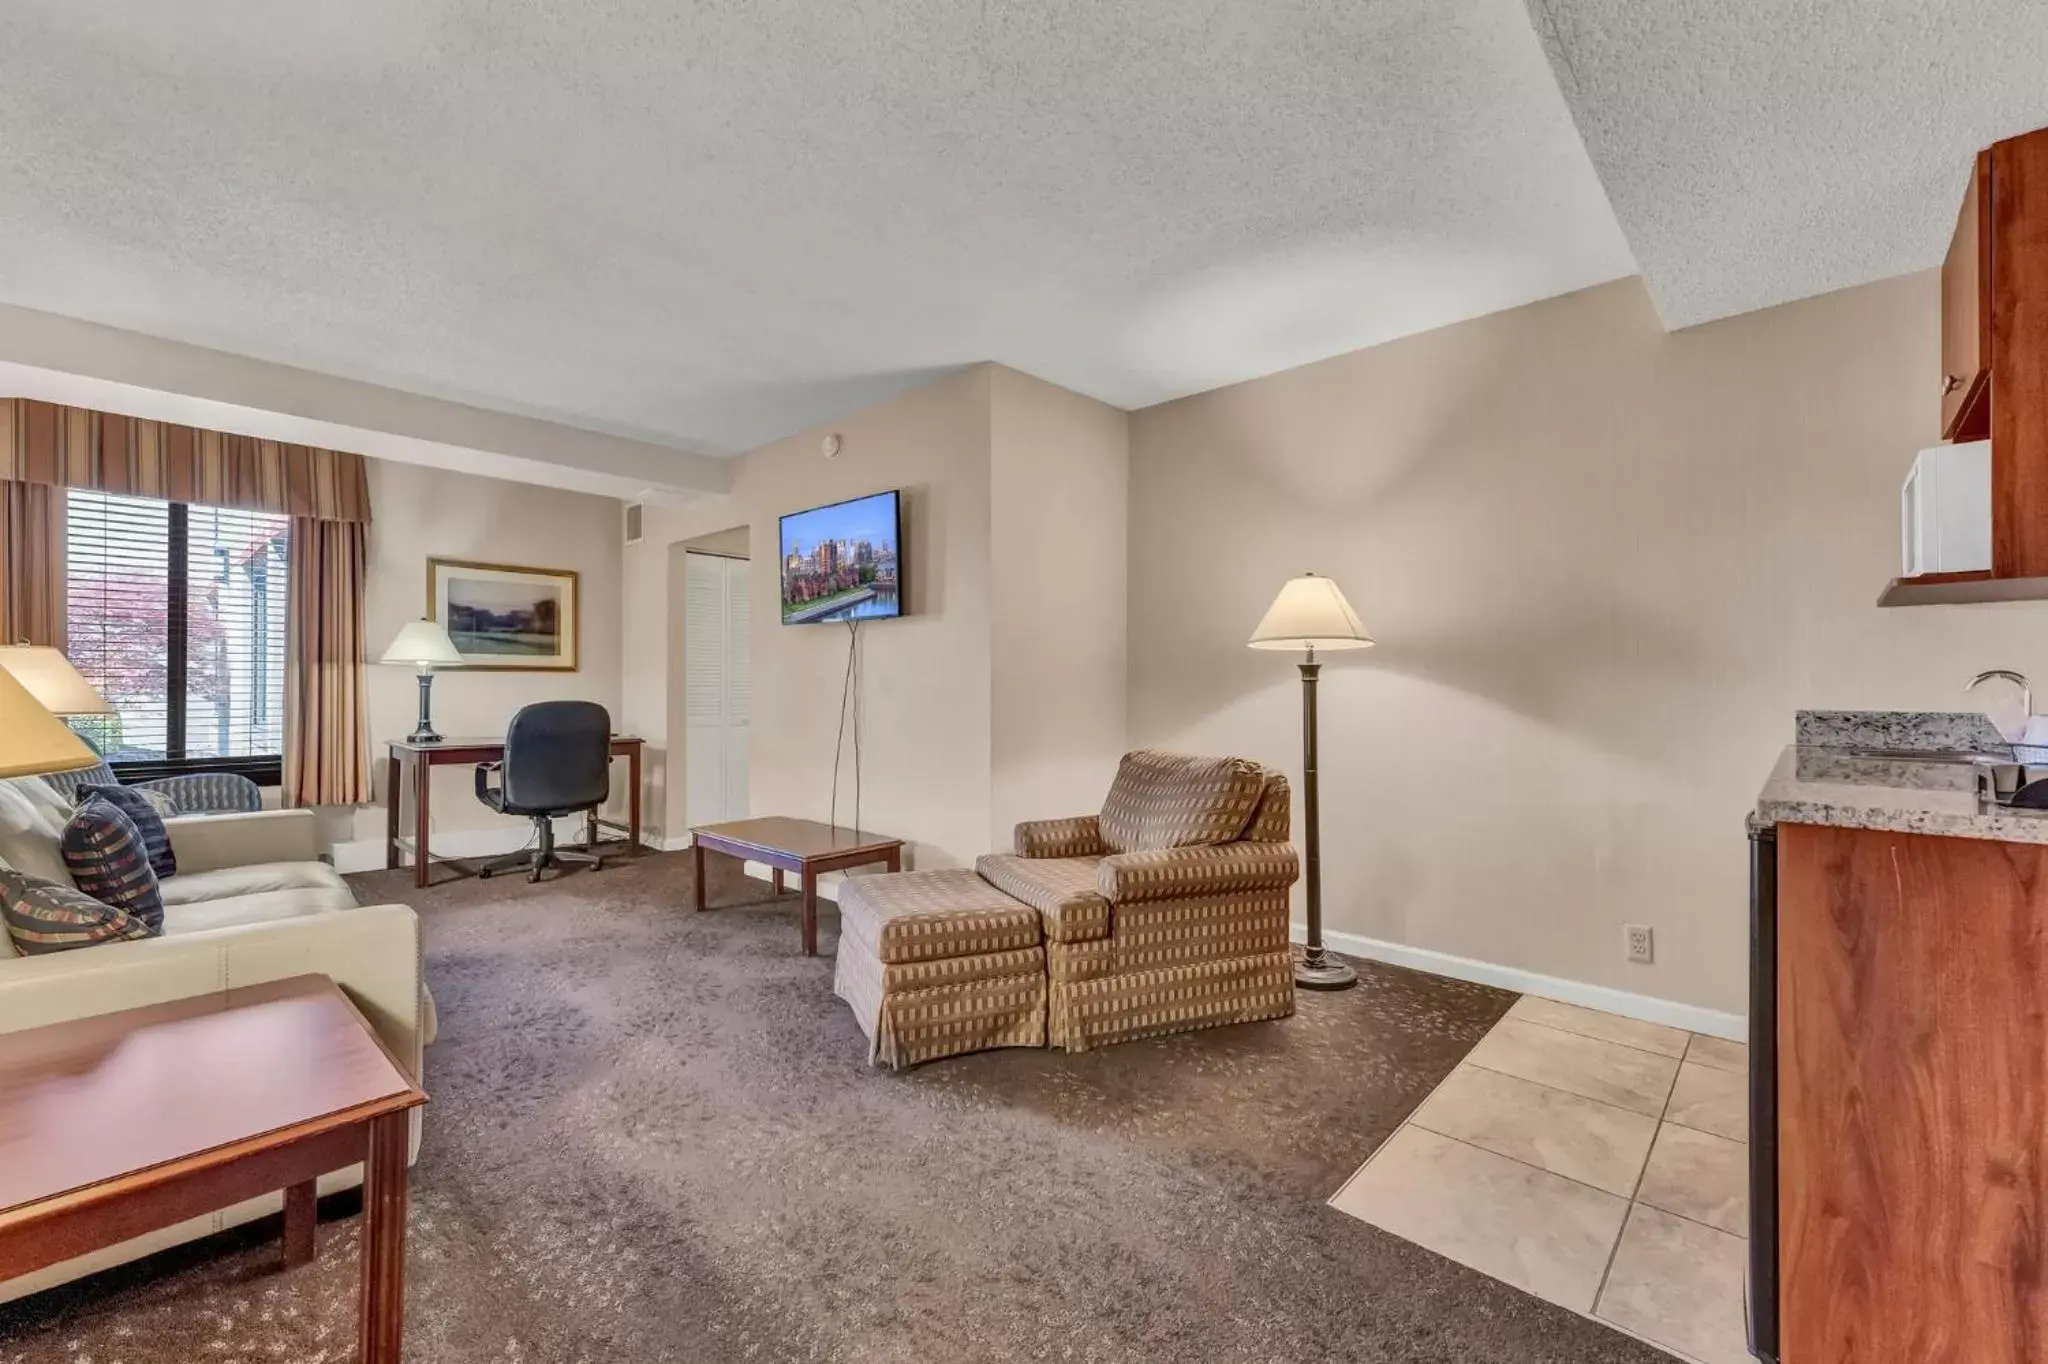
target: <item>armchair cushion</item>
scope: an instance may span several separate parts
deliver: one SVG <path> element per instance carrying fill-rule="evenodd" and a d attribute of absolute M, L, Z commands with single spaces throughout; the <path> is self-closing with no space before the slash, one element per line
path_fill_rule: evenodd
<path fill-rule="evenodd" d="M 317 821 L 311 809 L 289 809 L 240 814 L 198 815 L 168 820 L 166 826 L 181 870 L 179 879 L 213 869 L 282 862 L 314 862 L 318 860 Z"/>
<path fill-rule="evenodd" d="M 1043 922 L 1045 936 L 1049 941 L 1067 943 L 1107 938 L 1111 930 L 1110 905 L 1096 887 L 1096 866 L 1101 859 L 1094 857 L 1054 858 L 988 854 L 977 859 L 976 870 L 979 876 L 1004 894 L 1037 910 Z"/>
<path fill-rule="evenodd" d="M 1246 841 L 1207 846 L 1124 853 L 1102 858 L 1096 868 L 1096 887 L 1103 899 L 1116 905 L 1230 894 L 1265 889 L 1287 889 L 1299 875 L 1299 858 L 1290 844 Z"/>
<path fill-rule="evenodd" d="M 1265 788 L 1266 775 L 1256 764 L 1242 758 L 1209 758 L 1139 749 L 1125 755 L 1099 817 L 1100 840 L 1106 853 L 1121 853 L 1227 843 L 1243 836 Z"/>
<path fill-rule="evenodd" d="M 329 865 L 317 862 L 279 862 L 248 864 L 180 875 L 162 883 L 161 890 L 167 908 L 291 890 L 313 890 L 327 893 L 338 908 L 353 908 L 356 902 L 344 878 Z"/>
<path fill-rule="evenodd" d="M 1075 817 L 1022 822 L 1016 825 L 1014 833 L 1014 853 L 1024 858 L 1071 858 L 1099 856 L 1108 851 L 1102 845 L 1098 816 L 1092 814 Z"/>

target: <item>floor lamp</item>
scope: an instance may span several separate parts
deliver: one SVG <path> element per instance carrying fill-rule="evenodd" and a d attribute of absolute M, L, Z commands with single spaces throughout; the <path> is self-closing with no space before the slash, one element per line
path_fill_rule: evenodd
<path fill-rule="evenodd" d="M 1306 938 L 1303 956 L 1294 966 L 1295 983 L 1308 989 L 1340 990 L 1357 984 L 1354 968 L 1326 953 L 1322 940 L 1317 734 L 1317 682 L 1321 667 L 1316 651 L 1366 648 L 1374 643 L 1337 585 L 1329 578 L 1309 574 L 1287 581 L 1250 638 L 1249 647 L 1256 649 L 1306 651 L 1300 665 L 1303 705 Z"/>

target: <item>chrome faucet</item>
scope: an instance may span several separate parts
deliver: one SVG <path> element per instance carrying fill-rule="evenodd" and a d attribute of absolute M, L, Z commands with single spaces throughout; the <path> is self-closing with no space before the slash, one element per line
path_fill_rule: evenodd
<path fill-rule="evenodd" d="M 1993 669 L 1980 672 L 1966 685 L 1966 691 L 1971 691 L 1988 680 L 1999 679 L 2008 681 L 2018 686 L 2022 692 L 2022 699 L 2026 715 L 2030 717 L 2034 714 L 2030 684 L 2026 676 L 2013 670 L 2003 669 Z"/>

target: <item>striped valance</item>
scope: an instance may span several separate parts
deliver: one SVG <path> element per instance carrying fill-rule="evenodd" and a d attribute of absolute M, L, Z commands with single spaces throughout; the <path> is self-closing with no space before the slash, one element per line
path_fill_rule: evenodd
<path fill-rule="evenodd" d="M 271 512 L 328 521 L 368 522 L 370 513 L 365 462 L 360 455 L 19 398 L 0 399 L 0 479 L 91 488 L 111 493 Z"/>

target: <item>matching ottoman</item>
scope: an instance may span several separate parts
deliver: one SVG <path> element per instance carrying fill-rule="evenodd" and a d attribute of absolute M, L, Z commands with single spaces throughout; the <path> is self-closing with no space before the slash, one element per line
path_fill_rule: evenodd
<path fill-rule="evenodd" d="M 871 1042 L 870 1059 L 899 1067 L 937 1058 L 1005 1046 L 1042 1047 L 1046 1043 L 1047 977 L 1040 912 L 1002 893 L 968 869 L 945 869 L 848 878 L 839 887 L 840 927 L 835 964 L 835 993 L 850 1005 Z"/>

